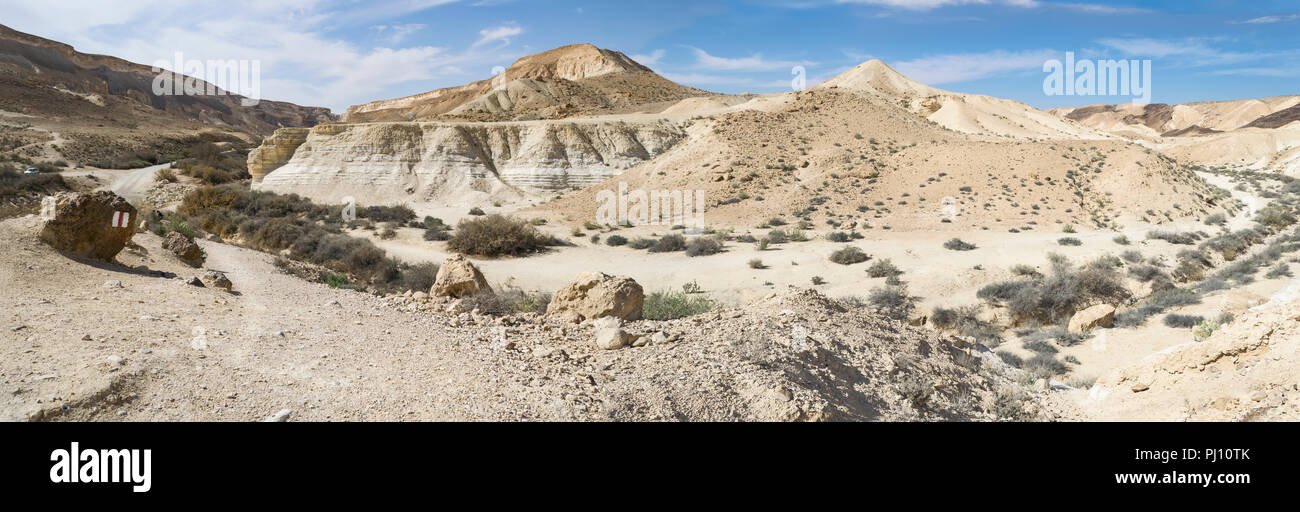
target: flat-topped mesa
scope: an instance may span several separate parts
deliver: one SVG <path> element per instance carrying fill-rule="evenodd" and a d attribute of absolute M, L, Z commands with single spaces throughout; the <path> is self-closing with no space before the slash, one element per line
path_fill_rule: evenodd
<path fill-rule="evenodd" d="M 669 121 L 621 122 L 536 121 L 509 123 L 380 123 L 320 126 L 309 130 L 280 130 L 249 155 L 249 167 L 257 189 L 296 194 L 326 202 L 336 202 L 347 196 L 367 204 L 407 202 L 430 202 L 446 204 L 516 200 L 530 195 L 589 186 L 665 152 L 686 137 L 682 127 Z"/>

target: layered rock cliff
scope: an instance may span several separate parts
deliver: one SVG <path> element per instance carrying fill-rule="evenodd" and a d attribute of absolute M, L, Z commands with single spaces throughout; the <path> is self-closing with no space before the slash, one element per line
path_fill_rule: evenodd
<path fill-rule="evenodd" d="M 539 121 L 506 123 L 388 123 L 318 126 L 309 130 L 280 130 L 249 156 L 249 166 L 257 189 L 296 194 L 331 203 L 350 196 L 363 203 L 430 202 L 452 205 L 492 199 L 509 200 L 549 191 L 584 187 L 596 183 L 668 150 L 686 136 L 682 125 L 667 121 L 642 122 L 600 121 Z"/>

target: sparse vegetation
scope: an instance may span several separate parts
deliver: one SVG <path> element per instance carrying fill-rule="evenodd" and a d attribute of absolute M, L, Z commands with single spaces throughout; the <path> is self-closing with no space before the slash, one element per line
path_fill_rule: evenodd
<path fill-rule="evenodd" d="M 958 238 L 954 238 L 944 243 L 944 248 L 955 251 L 970 251 L 978 248 L 973 244 L 968 243 Z"/>
<path fill-rule="evenodd" d="M 456 227 L 455 234 L 448 242 L 448 248 L 453 251 L 469 255 L 493 257 L 508 256 L 521 256 L 542 251 L 549 247 L 563 245 L 559 240 L 543 234 L 526 221 L 497 214 L 479 218 L 462 220 Z"/>
<path fill-rule="evenodd" d="M 677 291 L 657 291 L 646 297 L 643 306 L 643 317 L 648 320 L 671 320 L 705 313 L 717 307 L 715 302 L 703 295 L 693 294 Z"/>
<path fill-rule="evenodd" d="M 857 247 L 850 246 L 838 250 L 832 253 L 829 258 L 832 262 L 843 265 L 851 265 L 863 262 L 869 260 L 870 256 Z"/>

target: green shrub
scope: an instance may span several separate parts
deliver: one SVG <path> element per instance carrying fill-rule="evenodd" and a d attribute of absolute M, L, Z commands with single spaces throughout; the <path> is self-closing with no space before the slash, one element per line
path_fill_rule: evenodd
<path fill-rule="evenodd" d="M 875 262 L 868 267 L 866 271 L 869 276 L 873 278 L 887 278 L 894 277 L 904 274 L 901 270 L 894 265 L 890 259 L 886 258 Z"/>
<path fill-rule="evenodd" d="M 701 314 L 715 309 L 718 305 L 705 296 L 677 291 L 659 291 L 653 293 L 645 299 L 643 307 L 643 317 L 648 320 L 671 320 Z"/>
<path fill-rule="evenodd" d="M 629 243 L 627 238 L 623 236 L 619 235 L 612 235 L 605 239 L 606 245 L 613 247 L 623 246 Z"/>
<path fill-rule="evenodd" d="M 1167 314 L 1164 318 L 1163 322 L 1165 326 L 1173 328 L 1192 328 L 1204 322 L 1205 318 L 1200 316 L 1185 315 L 1179 314 Z"/>

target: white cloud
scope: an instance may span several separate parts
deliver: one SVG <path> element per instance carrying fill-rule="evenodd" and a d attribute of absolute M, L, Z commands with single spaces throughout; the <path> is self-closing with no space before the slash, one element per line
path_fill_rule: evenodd
<path fill-rule="evenodd" d="M 952 54 L 929 56 L 895 63 L 894 67 L 900 72 L 917 81 L 933 85 L 969 81 L 1014 72 L 1041 70 L 1044 62 L 1050 59 L 1058 58 L 1063 54 L 1053 50 L 1041 50 L 1013 51 L 1000 50 L 981 53 Z"/>
<path fill-rule="evenodd" d="M 510 44 L 510 39 L 524 33 L 524 29 L 513 22 L 508 23 L 500 26 L 486 28 L 480 31 L 481 38 L 472 45 L 478 47 L 498 42 L 503 46 Z"/>
<path fill-rule="evenodd" d="M 834 0 L 838 4 L 861 4 L 915 10 L 930 10 L 942 7 L 973 5 L 997 5 L 1030 9 L 1037 8 L 1061 8 L 1084 12 L 1099 14 L 1119 14 L 1152 12 L 1148 9 L 1135 7 L 1088 3 L 1070 2 L 1049 2 L 1037 0 Z"/>
<path fill-rule="evenodd" d="M 641 64 L 651 68 L 655 68 L 659 62 L 666 54 L 665 50 L 661 49 L 657 49 L 648 54 L 642 54 L 630 55 L 629 57 Z"/>
<path fill-rule="evenodd" d="M 377 25 L 371 28 L 380 34 L 384 41 L 394 45 L 399 43 L 410 35 L 423 30 L 427 26 L 423 24 L 411 23 L 413 24 Z"/>
<path fill-rule="evenodd" d="M 1246 20 L 1238 23 L 1253 24 L 1266 24 L 1281 23 L 1300 20 L 1300 13 L 1265 16 Z"/>
<path fill-rule="evenodd" d="M 694 53 L 696 57 L 696 67 L 713 70 L 730 71 L 756 71 L 787 70 L 795 66 L 815 66 L 816 63 L 804 61 L 765 60 L 761 54 L 756 53 L 748 57 L 730 58 L 714 56 L 702 49 L 688 46 Z"/>
<path fill-rule="evenodd" d="M 221 3 L 193 0 L 122 0 L 111 2 L 99 0 L 5 0 L 4 24 L 21 31 L 73 45 L 81 52 L 110 55 L 145 65 L 172 60 L 177 51 L 194 60 L 260 60 L 262 98 L 330 108 L 339 113 L 348 106 L 393 96 L 389 89 L 399 84 L 450 77 L 476 79 L 489 75 L 488 68 L 465 76 L 461 66 L 474 70 L 484 62 L 510 62 L 519 55 L 503 53 L 500 46 L 489 48 L 469 47 L 459 51 L 426 45 L 400 47 L 399 42 L 424 27 L 418 24 L 377 23 L 374 17 L 394 13 L 407 13 L 449 4 L 457 0 L 379 0 L 359 4 L 352 0 L 288 0 L 273 2 L 254 0 L 227 0 Z M 373 27 L 382 44 L 370 48 L 329 34 L 341 24 L 354 23 L 357 28 Z M 519 34 L 521 30 L 487 33 L 499 42 Z"/>

